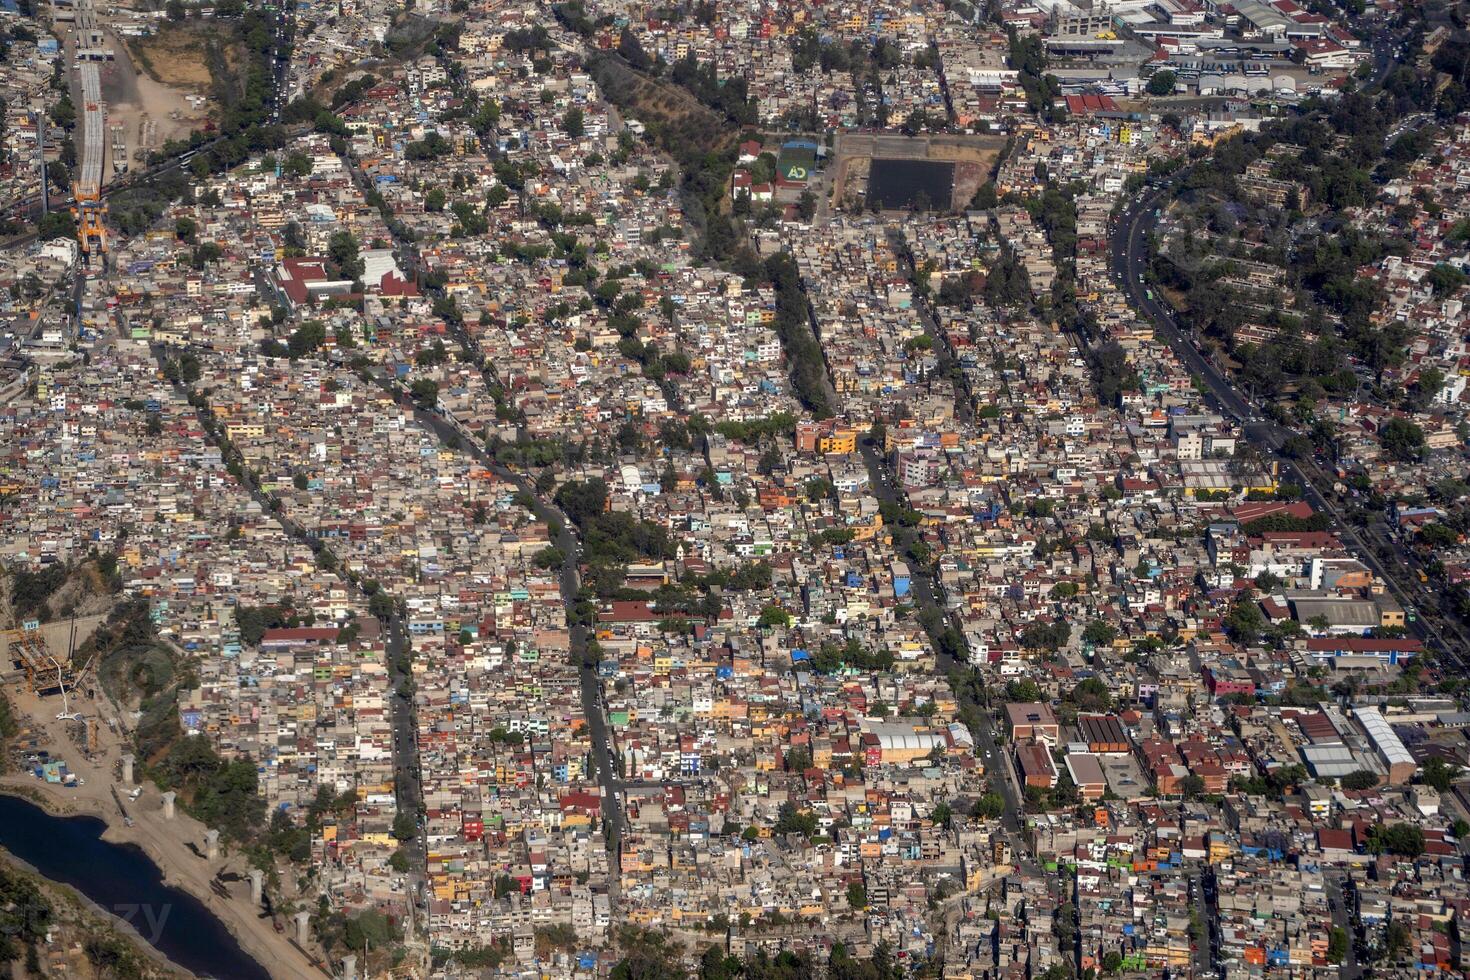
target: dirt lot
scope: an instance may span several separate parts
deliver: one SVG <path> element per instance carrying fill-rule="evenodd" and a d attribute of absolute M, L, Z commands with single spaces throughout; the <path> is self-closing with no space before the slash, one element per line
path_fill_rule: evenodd
<path fill-rule="evenodd" d="M 203 95 L 208 93 L 212 81 L 207 52 L 207 46 L 213 31 L 189 26 L 165 27 L 153 36 L 128 39 L 128 49 L 135 62 L 154 81 Z"/>
<path fill-rule="evenodd" d="M 166 81 L 152 76 L 160 64 L 173 64 L 169 56 L 153 46 L 161 37 L 123 39 L 113 35 L 112 46 L 117 53 L 116 59 L 103 67 L 103 95 L 107 103 L 109 124 L 122 126 L 132 164 L 137 165 L 136 149 L 155 150 L 166 140 L 187 137 L 191 131 L 202 126 L 209 115 L 209 103 L 190 104 L 189 97 L 202 98 L 208 94 L 209 78 L 202 41 L 198 45 L 198 59 L 186 59 L 181 75 L 196 79 L 198 68 L 204 69 L 204 80 L 201 86 L 192 81 L 180 83 Z M 140 59 L 133 56 L 133 49 L 140 44 L 152 70 L 144 70 Z"/>

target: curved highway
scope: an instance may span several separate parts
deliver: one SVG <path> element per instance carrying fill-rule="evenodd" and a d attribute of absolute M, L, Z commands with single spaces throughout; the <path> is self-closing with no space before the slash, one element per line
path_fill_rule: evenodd
<path fill-rule="evenodd" d="M 1215 408 L 1240 425 L 1248 440 L 1257 446 L 1265 456 L 1279 460 L 1282 474 L 1302 486 L 1306 502 L 1334 519 L 1336 532 L 1386 585 L 1406 609 L 1438 606 L 1438 597 L 1419 577 L 1424 571 L 1418 557 L 1379 525 L 1360 529 L 1348 521 L 1329 494 L 1334 478 L 1311 460 L 1291 460 L 1280 453 L 1284 443 L 1298 432 L 1263 418 L 1257 405 L 1237 388 L 1216 363 L 1204 356 L 1190 332 L 1180 324 L 1175 312 L 1148 283 L 1149 236 L 1172 197 L 1172 186 L 1186 171 L 1182 171 L 1163 184 L 1146 189 L 1119 214 L 1111 225 L 1109 247 L 1113 274 L 1134 310 L 1154 325 L 1156 336 L 1170 347 L 1183 364 L 1202 381 Z M 1462 668 L 1470 645 L 1462 625 L 1447 615 L 1432 623 L 1426 615 L 1419 615 L 1409 628 L 1420 638 L 1431 642 Z M 1393 38 L 1381 35 L 1375 42 L 1375 82 L 1385 76 L 1392 63 Z"/>

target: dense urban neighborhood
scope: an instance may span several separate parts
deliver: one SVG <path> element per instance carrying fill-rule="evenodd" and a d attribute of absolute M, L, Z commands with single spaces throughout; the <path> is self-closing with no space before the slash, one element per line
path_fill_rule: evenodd
<path fill-rule="evenodd" d="M 21 0 L 0 5 L 0 967 L 18 976 L 421 977 L 1057 980 L 1465 975 L 1470 969 L 1470 186 L 1470 9 L 1457 0 L 878 0 L 874 3 L 578 0 Z M 155 880 L 120 894 L 97 886 L 142 853 Z"/>

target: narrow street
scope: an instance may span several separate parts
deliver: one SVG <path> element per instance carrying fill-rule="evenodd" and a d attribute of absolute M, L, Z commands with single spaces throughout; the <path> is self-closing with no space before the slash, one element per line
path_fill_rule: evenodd
<path fill-rule="evenodd" d="M 1189 876 L 1191 895 L 1204 928 L 1204 934 L 1193 939 L 1192 965 L 1195 977 L 1204 977 L 1216 973 L 1214 958 L 1220 942 L 1217 884 L 1213 867 L 1207 866 L 1200 870 L 1191 871 Z"/>
<path fill-rule="evenodd" d="M 588 721 L 592 744 L 592 765 L 601 790 L 601 809 L 608 847 L 615 855 L 625 827 L 621 789 L 595 666 L 584 662 L 589 638 L 586 624 L 575 623 L 574 614 L 581 586 L 580 575 L 581 543 L 574 524 L 546 495 L 540 492 L 529 474 L 511 469 L 493 458 L 484 448 L 480 438 L 457 420 L 416 406 L 412 411 L 417 422 L 433 431 L 442 441 L 458 445 L 491 472 L 515 486 L 531 498 L 533 514 L 557 531 L 554 544 L 564 555 L 560 576 L 560 590 L 569 628 L 570 660 L 580 671 L 579 683 L 583 712 Z M 476 340 L 461 322 L 450 322 L 451 332 L 465 359 L 479 367 L 486 384 L 499 383 L 493 364 L 487 362 Z M 396 225 L 390 224 L 394 250 L 407 276 L 423 286 L 423 270 L 416 244 L 398 233 Z M 373 185 L 356 160 L 349 156 L 342 158 L 360 191 L 366 195 Z M 379 385 L 399 399 L 408 398 L 407 389 L 375 368 L 371 373 Z"/>
<path fill-rule="evenodd" d="M 403 656 L 410 644 L 400 617 L 395 614 L 382 621 L 390 680 L 393 690 L 390 700 L 394 738 L 394 790 L 398 811 L 412 814 L 420 831 L 415 839 L 417 846 L 409 853 L 409 914 L 417 920 L 426 907 L 422 894 L 426 879 L 427 842 L 422 830 L 422 791 L 418 753 L 416 709 L 414 699 L 402 696 L 403 682 L 410 677 L 402 668 L 405 664 Z M 248 477 L 239 481 L 255 502 L 281 526 L 288 535 L 315 551 L 323 547 L 320 539 L 293 520 L 277 511 L 271 499 Z M 225 454 L 204 410 L 196 408 L 195 413 L 209 443 Z M 169 348 L 154 343 L 151 351 L 161 371 L 169 356 Z M 369 597 L 359 584 L 339 572 L 337 576 L 366 602 Z M 191 390 L 176 379 L 172 383 L 176 392 L 187 401 Z"/>
<path fill-rule="evenodd" d="M 937 359 L 938 375 L 942 382 L 952 383 L 954 389 L 955 415 L 958 420 L 968 426 L 974 422 L 975 399 L 947 337 L 940 327 L 936 316 L 925 291 L 919 288 L 917 272 L 911 251 L 895 226 L 889 229 L 889 240 L 896 254 L 900 256 L 904 264 L 903 270 L 915 287 L 913 307 L 932 342 L 932 350 Z"/>
<path fill-rule="evenodd" d="M 1026 853 L 1020 837 L 1022 808 L 1019 788 L 1013 779 L 990 712 L 986 706 L 981 706 L 982 730 L 971 733 L 994 790 L 1001 795 L 1006 805 L 1001 820 L 1013 839 L 1013 849 L 1018 856 Z M 868 474 L 872 491 L 880 502 L 907 508 L 908 501 L 880 448 L 865 436 L 860 439 L 860 448 Z M 963 640 L 963 634 L 946 608 L 942 586 L 935 582 L 932 567 L 911 564 L 911 592 L 920 613 L 956 628 Z M 936 646 L 936 665 L 940 673 L 947 674 L 953 669 L 968 671 L 971 664 L 957 661 Z M 895 553 L 906 553 L 911 529 L 893 528 Z M 931 315 L 921 307 L 920 311 L 926 328 L 934 337 L 937 350 L 944 344 Z M 826 388 L 833 407 L 839 405 L 828 366 L 824 360 Z M 969 398 L 956 389 L 956 412 L 969 413 Z M 810 318 L 811 327 L 820 342 L 820 331 L 813 306 Z M 950 384 L 948 374 L 941 383 Z M 803 280 L 803 292 L 809 285 Z"/>
<path fill-rule="evenodd" d="M 583 711 L 588 721 L 593 749 L 592 763 L 601 789 L 603 823 L 611 830 L 606 834 L 609 848 L 615 851 L 624 829 L 622 788 L 612 756 L 611 739 L 602 705 L 599 683 L 593 666 L 584 663 L 589 637 L 587 627 L 574 621 L 573 613 L 581 586 L 580 567 L 581 544 L 574 525 L 559 508 L 536 489 L 535 482 L 528 474 L 513 470 L 496 460 L 483 447 L 476 436 L 460 423 L 437 412 L 414 406 L 412 413 L 416 422 L 436 435 L 443 443 L 456 444 L 497 477 L 513 484 L 533 501 L 532 512 L 558 532 L 553 543 L 565 555 L 560 573 L 560 590 L 569 625 L 570 661 L 579 668 L 579 681 Z M 406 389 L 376 368 L 371 374 L 382 388 L 399 400 L 408 398 Z"/>
<path fill-rule="evenodd" d="M 1352 921 L 1350 899 L 1344 885 L 1348 878 L 1345 872 L 1338 870 L 1327 873 L 1328 901 L 1334 927 L 1344 930 L 1348 940 L 1344 958 L 1339 968 L 1341 980 L 1357 980 L 1364 973 L 1357 960 L 1356 945 L 1354 939 L 1354 929 Z"/>
<path fill-rule="evenodd" d="M 1014 837 L 1013 843 L 1018 854 L 1024 851 L 1020 846 L 1022 804 L 1018 787 L 1012 778 L 990 710 L 982 705 L 980 715 L 984 722 L 983 730 L 971 732 L 993 788 L 1006 801 L 1002 823 Z M 864 438 L 860 446 L 873 492 L 879 501 L 906 507 L 908 502 L 880 451 L 869 439 Z M 953 625 L 952 618 L 945 610 L 941 586 L 935 582 L 931 568 L 911 564 L 911 593 L 920 611 L 931 610 L 940 615 L 945 623 Z M 937 669 L 946 675 L 952 669 L 969 670 L 969 663 L 960 663 L 936 647 Z M 915 533 L 911 529 L 895 528 L 895 551 L 902 554 L 907 535 Z"/>

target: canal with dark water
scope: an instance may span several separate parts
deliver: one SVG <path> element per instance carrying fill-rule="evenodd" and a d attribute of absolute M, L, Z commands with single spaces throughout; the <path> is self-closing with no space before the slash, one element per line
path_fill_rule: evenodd
<path fill-rule="evenodd" d="M 222 923 L 194 896 L 163 883 L 161 872 L 141 848 L 102 841 L 105 822 L 91 817 L 57 817 L 22 799 L 0 794 L 0 845 L 46 878 L 72 886 L 101 908 L 129 922 L 139 935 L 176 964 L 196 974 L 228 980 L 269 980 L 269 973 L 242 949 Z"/>

